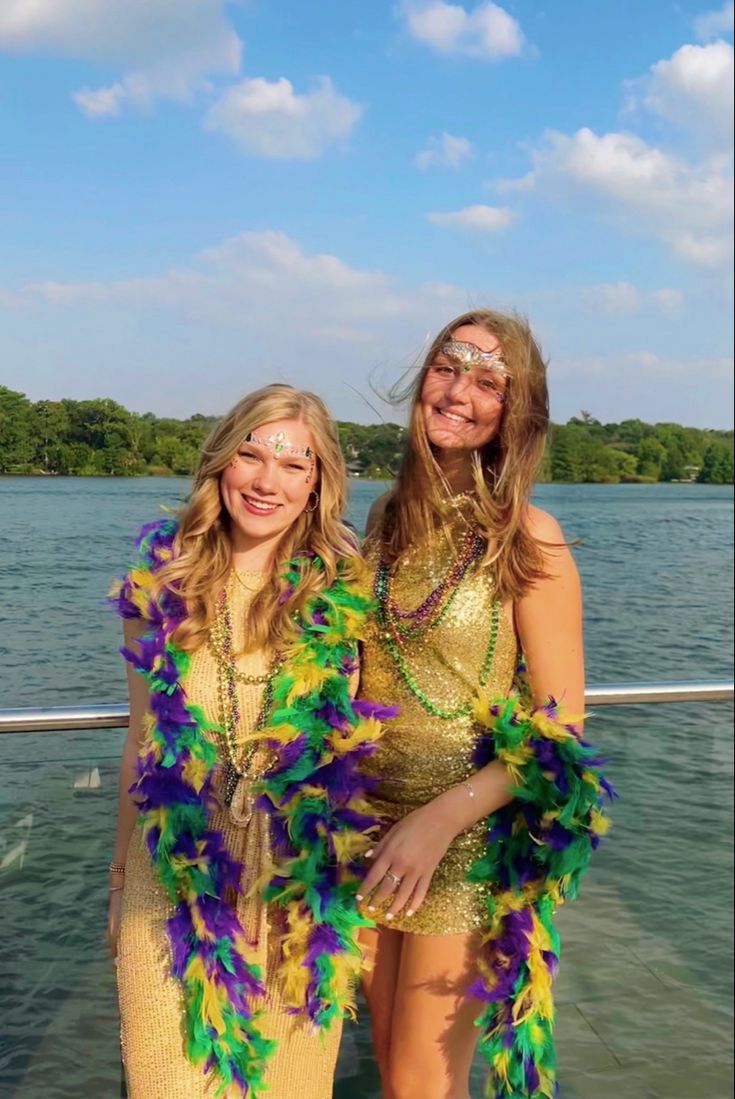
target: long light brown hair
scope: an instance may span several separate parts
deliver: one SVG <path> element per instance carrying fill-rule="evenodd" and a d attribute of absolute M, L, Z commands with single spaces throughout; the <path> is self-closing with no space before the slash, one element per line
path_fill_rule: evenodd
<path fill-rule="evenodd" d="M 248 434 L 265 424 L 284 419 L 301 420 L 311 431 L 316 460 L 314 488 L 320 494 L 315 510 L 302 512 L 280 539 L 270 577 L 251 605 L 246 633 L 248 651 L 286 643 L 295 636 L 294 616 L 314 594 L 332 584 L 338 573 L 352 578 L 360 572 L 361 557 L 354 534 L 342 519 L 346 501 L 346 471 L 335 424 L 323 402 L 314 394 L 283 384 L 272 384 L 247 395 L 222 418 L 203 445 L 190 498 L 180 514 L 173 561 L 161 569 L 157 576 L 159 590 L 167 588 L 184 600 L 188 614 L 174 635 L 176 645 L 191 652 L 203 643 L 215 616 L 217 600 L 232 567 L 231 521 L 222 499 L 219 480 Z M 300 560 L 298 583 L 290 585 L 283 576 L 285 563 L 295 558 Z M 323 570 L 311 566 L 312 555 L 321 558 Z"/>
<path fill-rule="evenodd" d="M 476 309 L 454 318 L 435 336 L 418 374 L 392 388 L 391 397 L 396 403 L 410 401 L 408 440 L 396 484 L 386 506 L 380 534 L 383 554 L 393 562 L 411 545 L 418 544 L 439 528 L 447 531 L 449 489 L 427 435 L 420 396 L 427 370 L 448 338 L 463 325 L 476 325 L 497 337 L 510 375 L 502 418 L 497 434 L 486 446 L 471 453 L 474 488 L 474 524 L 487 543 L 485 563 L 494 567 L 499 597 L 517 600 L 535 580 L 545 576 L 541 548 L 526 527 L 525 513 L 545 447 L 549 418 L 546 366 L 527 321 L 522 316 L 505 314 L 486 309 Z"/>

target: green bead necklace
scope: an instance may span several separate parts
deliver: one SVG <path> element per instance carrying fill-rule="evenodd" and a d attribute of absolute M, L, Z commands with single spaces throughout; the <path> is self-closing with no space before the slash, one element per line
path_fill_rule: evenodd
<path fill-rule="evenodd" d="M 428 713 L 443 720 L 456 720 L 472 714 L 474 698 L 469 698 L 461 706 L 451 709 L 443 708 L 431 700 L 419 686 L 414 677 L 398 642 L 387 604 L 386 593 L 382 585 L 376 585 L 376 594 L 378 598 L 378 610 L 377 615 L 380 628 L 380 639 L 392 657 L 406 686 Z M 492 603 L 489 641 L 479 678 L 480 687 L 486 686 L 492 666 L 496 648 L 500 621 L 501 601 L 497 599 Z M 449 608 L 445 607 L 441 619 Z M 433 627 L 439 624 L 436 620 Z"/>

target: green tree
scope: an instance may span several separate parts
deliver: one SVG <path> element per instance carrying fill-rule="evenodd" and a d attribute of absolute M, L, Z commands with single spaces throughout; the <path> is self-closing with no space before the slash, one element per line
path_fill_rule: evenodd
<path fill-rule="evenodd" d="M 35 450 L 32 427 L 32 405 L 25 395 L 0 385 L 0 473 L 27 472 L 31 466 Z"/>
<path fill-rule="evenodd" d="M 656 481 L 660 479 L 661 471 L 667 455 L 667 449 L 660 440 L 652 437 L 646 437 L 641 439 L 634 451 L 637 461 L 639 475 Z"/>
<path fill-rule="evenodd" d="M 732 484 L 734 480 L 734 459 L 733 450 L 724 443 L 719 441 L 714 441 L 706 448 L 698 478 L 698 482 L 713 484 Z"/>
<path fill-rule="evenodd" d="M 554 481 L 571 483 L 582 481 L 584 477 L 584 456 L 582 452 L 583 438 L 578 430 L 572 425 L 555 425 L 551 434 L 551 465 L 552 477 Z"/>
<path fill-rule="evenodd" d="M 34 454 L 35 464 L 46 472 L 53 473 L 62 472 L 58 467 L 59 449 L 69 435 L 70 423 L 68 410 L 62 402 L 41 400 L 32 406 L 31 419 L 35 450 Z"/>

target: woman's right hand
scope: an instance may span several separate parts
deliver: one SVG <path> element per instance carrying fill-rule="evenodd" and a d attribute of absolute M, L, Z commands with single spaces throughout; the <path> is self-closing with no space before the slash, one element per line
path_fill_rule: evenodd
<path fill-rule="evenodd" d="M 118 887 L 111 890 L 109 894 L 108 904 L 107 935 L 108 946 L 113 963 L 116 962 L 122 903 L 123 889 Z"/>

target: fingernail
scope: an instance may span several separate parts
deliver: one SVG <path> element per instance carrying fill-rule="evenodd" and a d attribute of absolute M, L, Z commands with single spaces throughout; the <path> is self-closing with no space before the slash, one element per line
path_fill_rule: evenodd
<path fill-rule="evenodd" d="M 387 913 L 385 917 L 386 921 L 392 921 L 394 917 L 394 916 L 391 912 Z"/>
<path fill-rule="evenodd" d="M 407 917 L 411 917 L 414 913 L 414 910 L 410 909 L 408 911 L 407 909 L 406 915 Z"/>
<path fill-rule="evenodd" d="M 357 893 L 355 897 L 356 901 L 360 902 L 364 899 L 362 894 Z"/>
<path fill-rule="evenodd" d="M 370 858 L 372 857 L 374 853 L 374 849 L 368 849 L 370 850 L 366 851 L 364 857 L 366 858 Z"/>
<path fill-rule="evenodd" d="M 375 911 L 375 907 L 373 906 L 368 906 L 368 912 L 373 912 Z"/>

